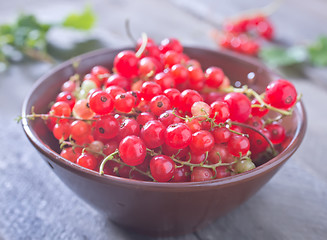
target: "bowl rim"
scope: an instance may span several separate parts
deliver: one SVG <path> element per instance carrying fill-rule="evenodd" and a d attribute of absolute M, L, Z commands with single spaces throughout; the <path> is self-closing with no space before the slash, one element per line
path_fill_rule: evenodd
<path fill-rule="evenodd" d="M 137 180 L 108 175 L 100 175 L 98 172 L 84 168 L 63 158 L 59 154 L 47 147 L 31 129 L 28 123 L 29 121 L 24 117 L 31 111 L 27 108 L 30 99 L 33 94 L 43 82 L 58 71 L 71 66 L 75 61 L 82 61 L 86 59 L 123 50 L 130 49 L 130 47 L 113 49 L 109 48 L 100 49 L 82 54 L 64 62 L 55 67 L 47 73 L 41 76 L 34 84 L 29 92 L 26 96 L 22 108 L 22 119 L 21 123 L 24 131 L 27 137 L 37 150 L 49 159 L 67 170 L 84 177 L 106 184 L 115 184 L 133 188 L 138 187 L 160 191 L 164 190 L 177 191 L 186 190 L 186 191 L 202 189 L 214 188 L 218 186 L 223 186 L 232 185 L 242 181 L 248 181 L 284 163 L 297 149 L 300 145 L 304 137 L 307 126 L 307 116 L 302 99 L 297 103 L 294 109 L 302 118 L 291 141 L 287 147 L 275 157 L 271 159 L 267 162 L 249 171 L 224 178 L 200 182 L 179 182 L 175 183 L 167 182 L 154 182 Z M 233 58 L 235 61 L 246 62 L 263 70 L 273 77 L 281 77 L 271 70 L 260 61 L 251 57 L 225 50 L 221 50 L 199 47 L 185 46 L 184 50 L 192 50 L 203 51 L 221 55 L 225 57 Z"/>

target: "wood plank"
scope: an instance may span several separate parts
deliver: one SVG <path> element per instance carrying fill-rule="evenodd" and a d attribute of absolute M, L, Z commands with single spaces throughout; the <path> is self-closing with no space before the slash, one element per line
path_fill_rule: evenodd
<path fill-rule="evenodd" d="M 23 99 L 37 77 L 50 69 L 50 65 L 32 62 L 13 65 L 6 74 L 0 74 L 0 187 L 0 239 L 115 239 L 119 240 L 130 239 L 167 239 L 171 240 L 224 239 L 324 239 L 327 234 L 327 168 L 324 168 L 327 130 L 325 120 L 327 118 L 324 104 L 327 100 L 326 90 L 307 79 L 326 79 L 325 70 L 305 70 L 307 75 L 297 75 L 290 78 L 303 94 L 309 117 L 307 136 L 300 148 L 291 159 L 271 181 L 251 199 L 239 208 L 196 233 L 174 238 L 153 238 L 134 234 L 118 227 L 83 202 L 61 183 L 60 181 L 41 160 L 33 147 L 29 144 L 20 127 L 12 120 L 19 114 Z M 162 1 L 158 0 L 150 1 L 144 0 L 134 1 L 128 0 L 116 1 L 93 0 L 92 4 L 98 16 L 98 25 L 89 34 L 57 30 L 51 33 L 50 39 L 62 49 L 57 56 L 62 59 L 100 47 L 118 47 L 131 45 L 124 28 L 125 19 L 130 18 L 133 35 L 139 36 L 141 32 L 146 32 L 157 41 L 167 37 L 178 37 L 184 44 L 217 48 L 209 34 L 215 24 L 220 22 L 225 18 L 246 9 L 265 5 L 271 1 L 248 0 L 223 1 L 209 0 L 204 1 L 186 0 Z M 305 42 L 326 31 L 325 25 L 326 17 L 327 2 L 322 0 L 304 1 L 288 0 L 272 17 L 278 31 L 278 38 L 288 44 Z M 14 19 L 18 8 L 33 13 L 45 21 L 59 21 L 70 12 L 80 10 L 84 7 L 80 2 L 59 0 L 50 3 L 44 1 L 30 0 L 27 5 L 25 0 L 1 1 L 0 12 L 0 23 Z M 70 50 L 76 43 L 81 43 L 75 50 Z"/>

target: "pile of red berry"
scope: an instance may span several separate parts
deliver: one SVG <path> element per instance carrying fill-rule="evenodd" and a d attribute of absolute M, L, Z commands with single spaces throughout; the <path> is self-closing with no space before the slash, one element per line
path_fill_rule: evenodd
<path fill-rule="evenodd" d="M 245 54 L 250 55 L 257 55 L 260 48 L 260 41 L 263 39 L 268 41 L 272 40 L 274 33 L 274 29 L 270 21 L 265 16 L 261 15 L 256 15 L 249 17 L 243 17 L 233 21 L 229 21 L 224 24 L 222 34 L 219 36 L 218 41 L 220 46 L 229 49 Z"/>
<path fill-rule="evenodd" d="M 144 37 L 136 47 L 136 51 L 126 50 L 121 52 L 115 57 L 112 71 L 102 66 L 94 66 L 89 73 L 83 76 L 76 74 L 63 84 L 60 92 L 48 114 L 32 114 L 30 119 L 40 116 L 47 121 L 47 125 L 61 145 L 61 156 L 83 167 L 106 174 L 133 179 L 166 182 L 202 181 L 225 177 L 247 171 L 256 167 L 254 160 L 267 150 L 273 148 L 273 144 L 279 144 L 285 139 L 285 130 L 280 122 L 282 116 L 291 114 L 292 108 L 297 100 L 297 93 L 293 85 L 284 79 L 270 83 L 265 92 L 260 95 L 250 88 L 235 88 L 229 85 L 229 81 L 221 68 L 213 66 L 203 70 L 199 62 L 183 53 L 183 47 L 178 40 L 172 38 L 163 40 L 160 45 L 156 45 L 153 40 Z M 269 110 L 279 112 L 278 119 L 264 119 Z"/>

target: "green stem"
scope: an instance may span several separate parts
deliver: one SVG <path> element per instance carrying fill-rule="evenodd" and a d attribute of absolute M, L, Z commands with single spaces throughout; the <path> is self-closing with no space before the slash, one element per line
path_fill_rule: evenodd
<path fill-rule="evenodd" d="M 236 122 L 232 122 L 232 124 L 240 126 L 246 128 L 248 128 L 262 136 L 269 145 L 274 155 L 278 154 L 277 153 L 276 148 L 275 150 L 274 146 L 268 137 L 267 137 L 261 132 L 257 129 L 249 125 L 242 123 Z"/>
<path fill-rule="evenodd" d="M 104 173 L 104 171 L 103 170 L 106 163 L 111 160 L 112 161 L 114 161 L 120 164 L 120 165 L 129 167 L 132 169 L 129 171 L 136 171 L 148 177 L 153 180 L 155 180 L 154 179 L 150 173 L 146 172 L 143 171 L 139 169 L 135 166 L 131 166 L 125 163 L 119 159 L 118 158 L 114 158 L 116 154 L 117 156 L 119 153 L 118 148 L 116 151 L 104 158 L 100 166 L 99 171 L 100 175 L 103 175 Z"/>
<path fill-rule="evenodd" d="M 188 166 L 192 168 L 197 167 L 211 168 L 212 169 L 216 168 L 220 166 L 228 166 L 232 165 L 238 161 L 238 159 L 230 163 L 222 163 L 220 160 L 218 163 L 214 164 L 205 164 L 204 161 L 202 163 L 196 164 L 186 161 L 182 161 L 175 158 L 171 156 L 171 158 L 174 162 L 179 163 L 179 164 Z"/>
<path fill-rule="evenodd" d="M 170 156 L 170 157 L 174 162 L 179 164 L 183 166 L 185 165 L 190 167 L 191 169 L 191 170 L 195 167 L 201 167 L 214 169 L 220 166 L 228 166 L 232 165 L 238 161 L 238 159 L 230 163 L 222 163 L 221 160 L 217 163 L 215 164 L 205 164 L 206 160 L 208 156 L 208 152 L 206 152 L 206 157 L 204 161 L 200 163 L 196 164 L 190 162 L 190 160 L 188 161 L 183 161 L 176 158 L 176 155 L 178 155 L 178 153 L 174 155 Z M 152 150 L 151 149 L 147 149 L 147 152 L 152 156 L 156 156 L 161 154 L 158 154 Z M 219 152 L 217 152 L 219 156 L 220 156 Z"/>
<path fill-rule="evenodd" d="M 46 120 L 50 118 L 65 119 L 72 120 L 89 121 L 96 121 L 96 119 L 85 119 L 73 117 L 58 116 L 49 114 L 37 114 L 33 112 L 31 112 L 33 113 L 28 115 L 22 116 L 16 119 L 19 121 L 25 118 L 31 120 L 35 120 L 35 118 L 41 118 L 42 120 Z"/>
<path fill-rule="evenodd" d="M 113 160 L 114 156 L 118 154 L 119 152 L 117 148 L 115 151 L 106 157 L 105 157 L 101 163 L 99 170 L 100 175 L 103 175 L 104 173 L 103 168 L 104 170 L 104 167 L 107 162 L 107 161 L 112 160 Z"/>
<path fill-rule="evenodd" d="M 253 89 L 249 88 L 246 85 L 241 88 L 237 88 L 230 86 L 230 87 L 225 89 L 224 91 L 227 92 L 236 92 L 243 93 L 249 96 L 252 96 L 257 99 L 260 104 L 260 107 L 264 107 L 271 110 L 279 113 L 283 115 L 288 115 L 286 116 L 292 115 L 293 109 L 292 107 L 290 110 L 284 110 L 277 108 L 274 107 L 264 102 L 262 96 L 261 96 L 256 92 Z M 301 97 L 301 95 L 298 95 L 297 100 L 298 101 Z"/>

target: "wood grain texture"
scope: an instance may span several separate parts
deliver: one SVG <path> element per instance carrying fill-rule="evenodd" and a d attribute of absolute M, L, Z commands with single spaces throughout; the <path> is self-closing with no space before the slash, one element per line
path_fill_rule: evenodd
<path fill-rule="evenodd" d="M 94 239 L 98 240 L 107 239 L 127 240 L 132 239 L 155 239 L 128 232 L 115 225 L 83 202 L 61 183 L 39 156 L 24 135 L 21 126 L 16 124 L 13 119 L 19 114 L 23 100 L 37 78 L 53 67 L 46 64 L 31 62 L 25 62 L 13 66 L 5 73 L 0 74 L 0 235 L 0 239 Z M 288 77 L 303 94 L 309 120 L 307 133 L 303 143 L 291 159 L 271 181 L 251 199 L 237 209 L 198 232 L 184 236 L 164 239 L 178 240 L 187 239 L 193 240 L 238 239 L 291 239 L 326 239 L 327 231 L 327 172 L 325 155 L 327 130 L 326 125 L 327 113 L 325 104 L 327 100 L 326 88 L 327 76 L 325 69 L 306 68 L 299 72 L 297 68 Z M 179 38 L 183 44 L 216 48 L 216 44 L 211 38 L 209 34 L 215 24 L 243 10 L 262 6 L 270 2 L 255 0 L 245 1 L 209 0 L 201 1 L 189 0 L 163 1 L 131 0 L 113 1 L 96 0 L 90 1 L 98 16 L 97 27 L 89 33 L 81 33 L 57 30 L 50 33 L 50 39 L 57 48 L 57 58 L 62 60 L 83 52 L 102 47 L 116 47 L 132 45 L 124 30 L 124 23 L 126 18 L 130 19 L 133 35 L 139 36 L 141 32 L 146 32 L 157 41 L 172 36 Z M 289 0 L 271 17 L 276 26 L 278 39 L 287 44 L 304 43 L 326 32 L 327 17 L 325 13 L 327 2 L 323 0 L 301 1 Z M 19 10 L 34 13 L 41 19 L 47 21 L 60 21 L 66 14 L 83 9 L 81 1 L 71 1 L 58 0 L 54 2 L 31 0 L 13 0 L 0 2 L 0 24 L 15 19 Z"/>

